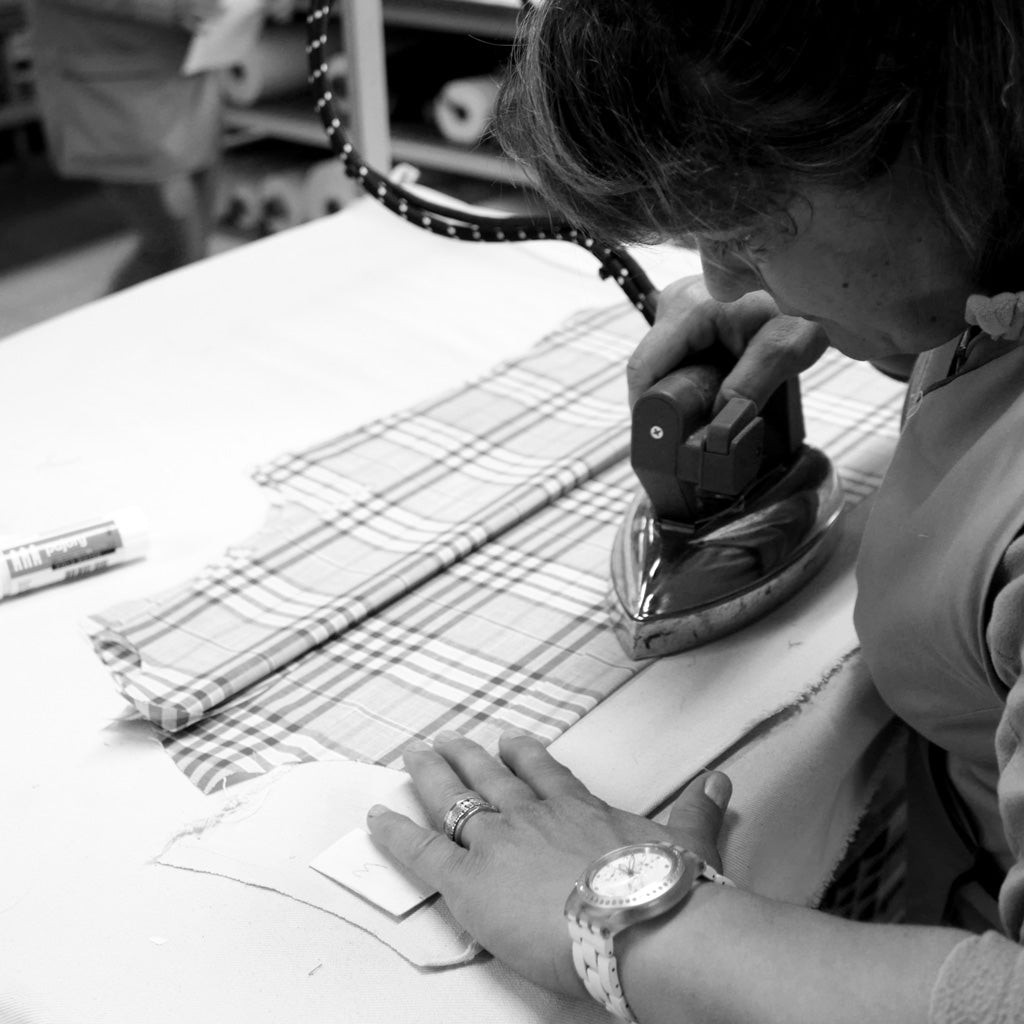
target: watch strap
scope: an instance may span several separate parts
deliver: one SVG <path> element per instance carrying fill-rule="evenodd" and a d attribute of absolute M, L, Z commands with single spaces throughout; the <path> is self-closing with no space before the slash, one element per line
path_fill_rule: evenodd
<path fill-rule="evenodd" d="M 573 957 L 575 969 L 591 996 L 611 1013 L 628 1022 L 638 1022 L 626 1000 L 619 981 L 617 960 L 613 948 L 613 939 L 610 934 L 583 922 L 568 918 L 568 928 L 573 944 Z"/>
<path fill-rule="evenodd" d="M 735 888 L 735 884 L 723 874 L 719 872 L 705 862 L 702 868 L 697 875 L 697 881 L 708 881 L 718 885 Z"/>
<path fill-rule="evenodd" d="M 614 936 L 605 929 L 570 915 L 567 920 L 569 934 L 573 944 L 573 958 L 575 969 L 591 996 L 611 1013 L 631 1024 L 637 1024 L 638 1020 L 627 1002 L 619 979 L 617 959 L 614 950 Z M 734 882 L 704 862 L 696 877 L 696 882 L 705 881 L 728 887 L 735 887 Z"/>

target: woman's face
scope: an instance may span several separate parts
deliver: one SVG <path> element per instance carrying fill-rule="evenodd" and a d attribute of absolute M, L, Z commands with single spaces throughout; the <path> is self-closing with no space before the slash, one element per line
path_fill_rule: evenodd
<path fill-rule="evenodd" d="M 834 347 L 854 358 L 875 360 L 901 353 L 918 353 L 945 343 L 964 329 L 964 304 L 972 289 L 967 254 L 939 221 L 915 177 L 901 166 L 857 192 L 826 188 L 804 189 L 788 211 L 795 230 L 701 236 L 699 245 L 707 287 L 718 301 L 731 301 L 748 292 L 763 289 L 774 298 L 782 313 L 806 318 L 822 325 Z"/>

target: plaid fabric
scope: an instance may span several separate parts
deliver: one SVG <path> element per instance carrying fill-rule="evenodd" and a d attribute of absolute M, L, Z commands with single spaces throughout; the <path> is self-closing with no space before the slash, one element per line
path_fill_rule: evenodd
<path fill-rule="evenodd" d="M 612 537 L 633 490 L 633 476 L 626 463 L 620 463 L 330 642 L 259 682 L 194 726 L 166 738 L 165 746 L 186 775 L 205 792 L 224 784 L 240 773 L 263 773 L 283 763 L 340 756 L 399 767 L 402 747 L 413 737 L 430 737 L 443 728 L 455 729 L 494 750 L 502 727 L 515 725 L 552 740 L 634 674 L 639 667 L 624 654 L 607 622 L 608 558 Z"/>
<path fill-rule="evenodd" d="M 454 395 L 274 463 L 257 476 L 287 501 L 271 530 L 188 586 L 155 601 L 105 615 L 97 646 L 129 699 L 168 731 L 164 744 L 187 776 L 205 792 L 281 764 L 338 755 L 393 766 L 408 740 L 453 728 L 493 749 L 502 727 L 516 725 L 552 740 L 644 666 L 625 657 L 607 623 L 608 559 L 615 531 L 637 484 L 624 456 L 628 438 L 621 368 L 644 326 L 629 307 L 574 320 L 531 352 Z M 836 459 L 852 503 L 876 489 L 892 449 L 903 389 L 870 369 L 829 353 L 805 378 L 804 410 L 810 439 Z M 341 578 L 348 587 L 342 600 L 324 601 Z M 163 689 L 154 700 L 156 664 Z"/>
<path fill-rule="evenodd" d="M 175 731 L 196 723 L 213 708 L 358 623 L 622 457 L 628 449 L 628 417 L 621 364 L 642 333 L 642 320 L 616 309 L 578 317 L 519 359 L 505 363 L 469 386 L 413 410 L 380 420 L 306 452 L 284 457 L 262 471 L 256 479 L 276 489 L 287 503 L 269 527 L 196 579 L 157 598 L 122 606 L 94 617 L 93 643 L 126 699 L 163 730 Z"/>

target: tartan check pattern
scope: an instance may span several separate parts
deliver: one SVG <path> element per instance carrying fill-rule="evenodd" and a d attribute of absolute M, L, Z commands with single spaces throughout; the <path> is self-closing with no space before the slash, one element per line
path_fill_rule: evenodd
<path fill-rule="evenodd" d="M 164 746 L 191 781 L 206 792 L 282 764 L 337 756 L 394 766 L 407 742 L 452 728 L 494 750 L 502 729 L 513 724 L 551 741 L 644 667 L 625 656 L 608 624 L 608 559 L 615 532 L 637 485 L 625 456 L 629 441 L 621 367 L 644 327 L 630 306 L 576 318 L 521 359 L 506 364 L 457 393 L 268 465 L 256 477 L 285 501 L 269 530 L 188 585 L 155 600 L 105 614 L 96 644 L 126 696 L 164 731 Z M 903 386 L 831 352 L 804 376 L 804 410 L 809 439 L 837 462 L 851 504 L 877 489 L 894 445 Z M 153 651 L 158 650 L 171 713 L 153 703 Z M 223 673 L 240 669 L 249 650 L 261 671 L 225 681 Z M 142 664 L 147 672 L 142 700 L 125 675 Z M 324 609 L 327 587 L 345 596 Z M 376 593 L 373 577 L 387 582 L 386 593 Z M 202 676 L 192 666 L 216 664 Z"/>
<path fill-rule="evenodd" d="M 283 457 L 258 473 L 256 480 L 277 491 L 284 503 L 269 526 L 190 582 L 155 598 L 118 607 L 94 617 L 93 644 L 125 698 L 144 716 L 166 732 L 187 728 L 240 692 L 359 623 L 625 455 L 629 443 L 622 363 L 643 330 L 635 312 L 628 326 L 620 308 L 578 316 L 521 357 L 502 364 L 472 384 L 406 412 L 390 416 L 301 453 Z"/>
<path fill-rule="evenodd" d="M 192 727 L 165 738 L 165 747 L 188 777 L 205 792 L 226 784 L 239 774 L 263 773 L 283 763 L 341 756 L 388 766 L 400 766 L 402 749 L 411 738 L 432 736 L 442 729 L 454 729 L 494 750 L 502 728 L 513 724 L 551 741 L 636 672 L 638 667 L 624 653 L 607 623 L 607 565 L 611 539 L 634 488 L 629 464 L 620 462 L 361 623 L 253 686 Z"/>

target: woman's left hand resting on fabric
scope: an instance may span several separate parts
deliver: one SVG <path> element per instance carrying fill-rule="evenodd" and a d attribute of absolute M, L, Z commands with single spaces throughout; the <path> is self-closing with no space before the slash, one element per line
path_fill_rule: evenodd
<path fill-rule="evenodd" d="M 418 743 L 406 748 L 405 764 L 436 829 L 455 800 L 471 792 L 494 804 L 500 813 L 477 813 L 466 822 L 460 845 L 383 807 L 372 807 L 366 822 L 375 842 L 442 894 L 455 917 L 490 952 L 531 981 L 554 991 L 590 1000 L 574 970 L 563 906 L 576 878 L 596 858 L 629 842 L 668 839 L 687 847 L 718 868 L 717 840 L 732 788 L 727 776 L 714 771 L 694 780 L 679 798 L 666 827 L 607 805 L 594 796 L 533 737 L 510 730 L 502 738 L 497 759 L 466 738 L 441 733 L 433 747 Z M 966 933 L 954 929 L 855 923 L 734 888 L 702 884 L 684 901 L 685 913 L 669 913 L 626 929 L 616 940 L 619 976 L 633 1012 L 643 1023 L 692 1021 L 770 1024 L 861 1024 L 926 1022 L 930 995 L 941 963 Z"/>
<path fill-rule="evenodd" d="M 553 990 L 585 998 L 585 990 L 575 971 L 562 907 L 575 879 L 592 860 L 614 848 L 638 841 L 669 840 L 687 847 L 720 868 L 717 840 L 732 787 L 726 775 L 714 771 L 695 779 L 676 802 L 667 826 L 612 808 L 594 796 L 532 736 L 510 729 L 500 741 L 500 761 L 475 743 L 452 734 L 441 734 L 433 746 L 418 743 L 405 748 L 405 764 L 437 829 L 449 807 L 469 790 L 499 807 L 500 813 L 478 813 L 466 822 L 459 847 L 437 831 L 422 828 L 404 816 L 380 807 L 372 808 L 367 824 L 375 842 L 441 892 L 454 915 L 487 950 L 536 983 Z"/>

